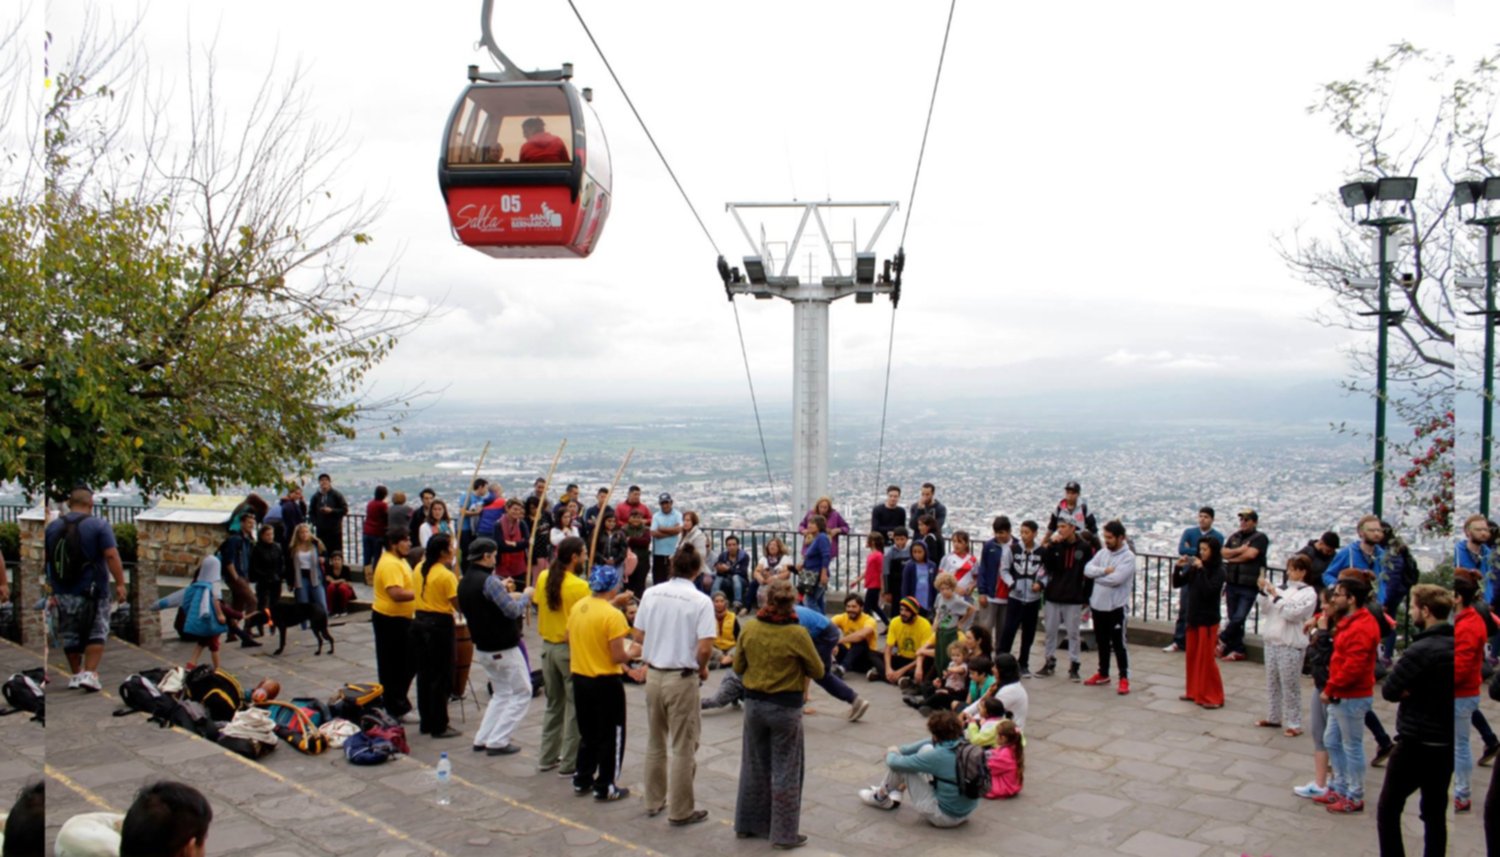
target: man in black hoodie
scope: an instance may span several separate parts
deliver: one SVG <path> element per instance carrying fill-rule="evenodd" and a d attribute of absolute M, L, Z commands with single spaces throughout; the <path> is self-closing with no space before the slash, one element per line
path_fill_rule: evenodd
<path fill-rule="evenodd" d="M 1305 581 L 1320 593 L 1324 587 L 1323 575 L 1340 546 L 1341 542 L 1337 532 L 1327 531 L 1315 540 L 1310 540 L 1298 553 L 1308 558 L 1312 567 Z"/>
<path fill-rule="evenodd" d="M 1453 594 L 1436 585 L 1424 584 L 1411 589 L 1409 615 L 1419 631 L 1383 683 L 1382 694 L 1387 701 L 1398 702 L 1396 748 L 1389 760 L 1377 810 L 1377 827 L 1381 855 L 1404 855 L 1400 818 L 1411 792 L 1421 789 L 1420 814 L 1424 824 L 1424 855 L 1446 854 L 1446 809 L 1448 789 L 1454 766 L 1454 627 L 1447 621 L 1453 606 Z"/>
<path fill-rule="evenodd" d="M 1076 522 L 1071 518 L 1059 518 L 1057 530 L 1050 538 L 1042 554 L 1045 602 L 1044 612 L 1046 636 L 1044 646 L 1045 664 L 1037 675 L 1050 676 L 1055 673 L 1057 640 L 1060 631 L 1066 630 L 1070 657 L 1069 680 L 1080 682 L 1080 628 L 1082 611 L 1092 591 L 1093 581 L 1084 576 L 1084 567 L 1094 553 L 1087 542 L 1078 537 Z"/>

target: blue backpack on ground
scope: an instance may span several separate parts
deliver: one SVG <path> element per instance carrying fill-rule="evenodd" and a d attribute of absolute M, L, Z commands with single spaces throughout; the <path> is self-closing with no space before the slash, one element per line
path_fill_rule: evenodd
<path fill-rule="evenodd" d="M 358 765 L 377 765 L 388 761 L 396 752 L 394 745 L 388 740 L 374 736 L 367 732 L 359 732 L 347 738 L 343 746 L 346 758 L 350 763 Z"/>

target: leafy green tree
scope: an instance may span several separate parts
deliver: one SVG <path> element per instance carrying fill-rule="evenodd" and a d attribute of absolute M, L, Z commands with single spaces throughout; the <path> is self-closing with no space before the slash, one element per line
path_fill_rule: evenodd
<path fill-rule="evenodd" d="M 56 64 L 40 142 L 46 177 L 38 194 L 19 192 L 0 206 L 0 242 L 17 257 L 2 263 L 29 277 L 44 316 L 44 358 L 21 385 L 21 395 L 45 400 L 44 474 L 29 460 L 8 468 L 26 486 L 58 497 L 77 481 L 132 484 L 149 496 L 188 489 L 280 484 L 310 471 L 313 454 L 331 437 L 349 438 L 372 417 L 389 419 L 402 408 L 397 400 L 372 401 L 362 394 L 365 377 L 424 314 L 398 308 L 384 274 L 367 283 L 350 274 L 351 253 L 371 240 L 367 231 L 380 207 L 334 197 L 339 135 L 310 123 L 300 94 L 310 83 L 295 72 L 280 84 L 268 74 L 245 116 L 236 121 L 217 101 L 212 61 L 189 72 L 189 99 L 174 106 L 132 97 L 144 85 L 120 36 L 99 33 L 91 19 L 72 54 Z M 142 116 L 152 133 L 135 143 L 119 129 Z"/>

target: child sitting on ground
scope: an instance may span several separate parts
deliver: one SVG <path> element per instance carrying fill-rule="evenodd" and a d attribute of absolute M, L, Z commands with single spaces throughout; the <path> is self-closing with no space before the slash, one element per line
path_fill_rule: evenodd
<path fill-rule="evenodd" d="M 933 679 L 930 687 L 920 688 L 915 692 L 905 696 L 903 700 L 907 705 L 920 709 L 949 709 L 958 706 L 964 698 L 968 685 L 969 667 L 963 656 L 964 649 L 961 643 L 954 641 L 947 649 L 949 663 L 943 674 Z"/>
<path fill-rule="evenodd" d="M 979 747 L 990 748 L 996 747 L 998 743 L 998 730 L 1001 723 L 1006 721 L 1004 704 L 993 696 L 982 698 L 979 705 L 980 713 L 972 718 L 966 710 L 961 717 L 965 722 L 965 737 L 969 743 Z"/>
<path fill-rule="evenodd" d="M 726 668 L 732 666 L 740 625 L 735 613 L 729 609 L 728 597 L 721 591 L 713 594 L 714 622 L 717 633 L 708 665 L 710 669 Z"/>
<path fill-rule="evenodd" d="M 1007 718 L 997 721 L 995 735 L 996 744 L 986 755 L 991 777 L 991 787 L 984 797 L 988 799 L 1002 799 L 1017 796 L 1022 789 L 1024 780 L 1024 742 L 1015 722 Z M 997 702 L 992 696 L 988 702 Z"/>

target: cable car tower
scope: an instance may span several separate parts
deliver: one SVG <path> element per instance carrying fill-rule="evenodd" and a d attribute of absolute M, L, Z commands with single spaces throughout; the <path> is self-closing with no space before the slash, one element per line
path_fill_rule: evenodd
<path fill-rule="evenodd" d="M 752 250 L 743 260 L 744 270 L 729 265 L 721 254 L 717 266 L 729 301 L 737 295 L 750 295 L 757 299 L 781 298 L 792 303 L 794 319 L 793 354 L 793 472 L 792 521 L 799 520 L 794 512 L 808 510 L 828 489 L 829 425 L 829 308 L 833 301 L 852 295 L 857 303 L 872 303 L 877 294 L 889 295 L 893 308 L 900 302 L 904 249 L 884 261 L 878 276 L 875 247 L 885 227 L 900 206 L 898 202 L 792 202 L 730 202 L 726 206 Z M 801 219 L 783 256 L 776 258 L 762 224 L 758 243 L 744 223 L 742 210 L 801 210 Z M 856 231 L 851 241 L 837 241 L 830 235 L 823 213 L 835 209 L 852 209 L 879 213 L 879 223 L 861 248 Z M 822 240 L 832 274 L 804 283 L 790 269 L 811 222 Z M 841 259 L 834 245 L 850 245 L 850 251 Z"/>

